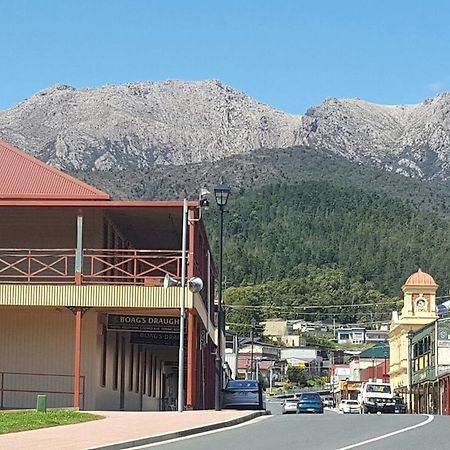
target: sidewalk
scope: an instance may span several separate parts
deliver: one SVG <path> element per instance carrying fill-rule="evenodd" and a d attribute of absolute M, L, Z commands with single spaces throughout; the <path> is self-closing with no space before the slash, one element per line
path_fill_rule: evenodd
<path fill-rule="evenodd" d="M 78 424 L 54 427 L 4 435 L 0 435 L 0 450 L 77 450 L 94 449 L 113 450 L 151 443 L 234 425 L 247 421 L 265 414 L 264 410 L 255 412 L 247 411 L 225 410 L 219 411 L 208 410 L 204 411 L 166 412 L 100 412 L 88 411 L 102 416 L 106 419 Z"/>

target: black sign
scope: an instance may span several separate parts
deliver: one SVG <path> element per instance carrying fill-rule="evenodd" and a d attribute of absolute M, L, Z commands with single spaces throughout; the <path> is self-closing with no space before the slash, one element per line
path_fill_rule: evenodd
<path fill-rule="evenodd" d="M 137 331 L 144 331 L 164 333 L 179 333 L 180 319 L 179 317 L 167 316 L 156 316 L 134 315 L 129 315 L 107 314 L 107 326 L 108 330 Z"/>
<path fill-rule="evenodd" d="M 180 343 L 179 334 L 171 333 L 140 332 L 132 332 L 130 338 L 130 343 L 135 344 L 153 345 L 172 346 L 179 346 Z M 187 340 L 185 338 L 185 345 Z"/>

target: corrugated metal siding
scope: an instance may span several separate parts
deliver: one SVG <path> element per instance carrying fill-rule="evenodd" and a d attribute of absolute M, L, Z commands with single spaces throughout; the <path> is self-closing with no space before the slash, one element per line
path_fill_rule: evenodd
<path fill-rule="evenodd" d="M 36 403 L 36 394 L 50 391 L 73 392 L 73 380 L 75 317 L 68 309 L 9 308 L 0 310 L 0 339 L 5 345 L 0 346 L 0 369 L 4 372 L 19 372 L 23 375 L 4 374 L 4 389 L 27 389 L 34 392 L 4 392 L 4 408 L 34 408 Z M 96 366 L 99 360 L 96 346 L 97 336 L 97 313 L 88 311 L 83 317 L 82 340 L 82 368 L 81 375 L 87 378 L 85 395 L 85 409 L 93 409 L 95 405 L 95 391 L 97 387 Z M 73 394 L 48 394 L 49 407 L 69 407 L 73 405 Z M 65 378 L 57 375 L 72 375 Z"/>
<path fill-rule="evenodd" d="M 7 306 L 70 306 L 93 307 L 156 308 L 179 308 L 180 288 L 174 287 L 167 289 L 160 287 L 120 286 L 76 286 L 64 285 L 60 286 L 46 285 L 0 285 L 0 305 Z M 186 287 L 186 308 L 192 308 L 192 297 Z"/>
<path fill-rule="evenodd" d="M 5 142 L 0 140 L 0 198 L 33 199 L 84 199 L 105 200 L 109 199 L 109 195 L 58 170 L 47 165 Z"/>

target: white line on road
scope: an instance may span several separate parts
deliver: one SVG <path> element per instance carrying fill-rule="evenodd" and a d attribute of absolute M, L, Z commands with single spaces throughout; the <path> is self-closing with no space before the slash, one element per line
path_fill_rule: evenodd
<path fill-rule="evenodd" d="M 433 421 L 434 417 L 433 415 L 423 414 L 428 417 L 426 420 L 418 424 L 398 430 L 390 433 L 386 434 L 361 442 L 337 449 L 335 450 L 346 450 L 354 448 L 370 443 L 383 439 L 417 428 L 421 427 L 428 424 Z"/>
<path fill-rule="evenodd" d="M 184 440 L 196 438 L 198 437 L 216 433 L 238 428 L 246 426 L 264 420 L 274 417 L 271 415 L 264 415 L 256 418 L 239 424 L 208 431 L 189 435 L 177 438 L 175 438 L 154 443 L 147 444 L 141 445 L 143 446 L 132 447 L 133 450 L 137 450 L 146 449 L 152 447 L 162 446 L 168 444 Z"/>

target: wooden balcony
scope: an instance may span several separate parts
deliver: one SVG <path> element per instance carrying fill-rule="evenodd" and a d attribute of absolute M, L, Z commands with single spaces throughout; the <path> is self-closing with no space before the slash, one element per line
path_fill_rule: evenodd
<path fill-rule="evenodd" d="M 166 274 L 177 279 L 181 276 L 181 251 L 167 250 L 137 250 L 115 249 L 84 249 L 81 258 L 82 264 L 79 278 L 84 285 L 100 284 L 115 285 L 158 285 Z M 77 276 L 75 269 L 76 249 L 0 249 L 0 284 L 76 284 Z"/>

